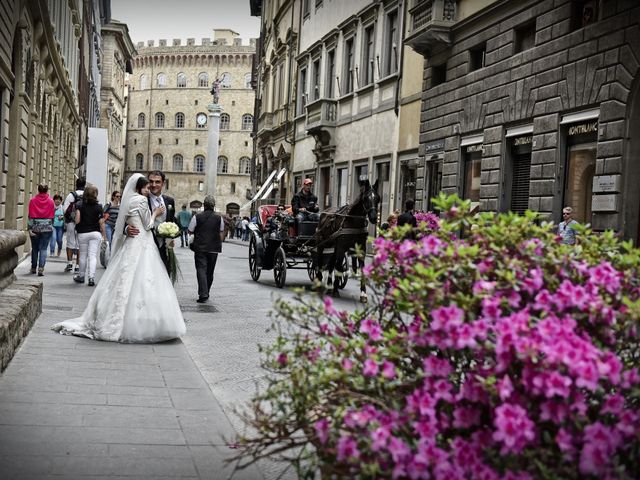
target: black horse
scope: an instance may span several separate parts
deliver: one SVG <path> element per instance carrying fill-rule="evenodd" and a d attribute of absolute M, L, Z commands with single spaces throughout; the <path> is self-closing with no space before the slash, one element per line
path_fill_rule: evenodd
<path fill-rule="evenodd" d="M 346 274 L 345 267 L 349 264 L 346 260 L 350 250 L 359 249 L 363 253 L 357 258 L 353 258 L 352 270 L 355 274 L 357 267 L 364 268 L 364 256 L 368 235 L 367 225 L 368 221 L 375 224 L 377 219 L 380 196 L 377 191 L 378 184 L 377 180 L 372 187 L 369 180 L 362 180 L 360 184 L 360 195 L 356 201 L 339 209 L 335 212 L 327 211 L 322 213 L 315 235 L 317 279 L 322 281 L 322 270 L 326 269 L 328 277 L 327 284 L 332 290 L 331 294 L 335 297 L 339 297 L 340 282 L 338 277 L 342 277 Z M 364 277 L 361 275 L 360 290 L 360 301 L 366 304 L 367 298 Z M 326 264 L 323 263 L 324 251 L 333 248 L 333 253 L 329 255 Z M 334 271 L 336 277 L 335 281 L 331 278 Z"/>

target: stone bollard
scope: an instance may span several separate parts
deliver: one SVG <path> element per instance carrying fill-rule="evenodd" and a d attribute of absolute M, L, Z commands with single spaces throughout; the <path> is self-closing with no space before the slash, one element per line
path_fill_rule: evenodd
<path fill-rule="evenodd" d="M 16 249 L 26 243 L 27 238 L 25 232 L 10 230 L 0 230 L 0 371 L 4 370 L 13 356 L 22 339 L 27 335 L 36 318 L 40 315 L 42 308 L 42 283 L 35 279 L 17 279 L 14 271 L 20 260 Z"/>

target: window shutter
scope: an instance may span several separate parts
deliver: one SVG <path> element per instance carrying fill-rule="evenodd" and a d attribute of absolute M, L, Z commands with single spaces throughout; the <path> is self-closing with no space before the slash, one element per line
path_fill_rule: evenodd
<path fill-rule="evenodd" d="M 531 159 L 530 155 L 521 155 L 514 157 L 513 165 L 513 179 L 511 197 L 511 210 L 516 213 L 522 214 L 528 209 L 529 203 L 530 173 L 531 163 Z"/>

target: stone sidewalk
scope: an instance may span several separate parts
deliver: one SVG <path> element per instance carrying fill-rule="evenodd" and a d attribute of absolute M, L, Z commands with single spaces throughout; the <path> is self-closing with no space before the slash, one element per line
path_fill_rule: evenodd
<path fill-rule="evenodd" d="M 236 452 L 229 446 L 234 434 L 231 424 L 181 341 L 150 345 L 127 345 L 59 335 L 50 330 L 50 325 L 58 321 L 79 316 L 93 291 L 89 286 L 73 284 L 71 275 L 63 273 L 64 261 L 54 258 L 48 261 L 44 277 L 43 312 L 0 379 L 0 478 L 16 479 L 74 479 L 125 478 L 155 479 L 184 478 L 215 479 L 230 478 L 234 467 L 223 462 Z M 263 479 L 257 468 L 236 472 L 234 479 Z M 16 271 L 18 278 L 28 276 L 29 262 L 25 260 Z M 98 267 L 98 277 L 105 271 Z"/>

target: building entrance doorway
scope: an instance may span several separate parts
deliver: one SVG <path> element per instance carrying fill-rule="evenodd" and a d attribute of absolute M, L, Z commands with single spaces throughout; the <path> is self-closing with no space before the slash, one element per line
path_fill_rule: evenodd
<path fill-rule="evenodd" d="M 633 82 L 628 104 L 625 131 L 626 141 L 625 145 L 622 182 L 623 223 L 620 229 L 626 239 L 632 239 L 636 247 L 640 244 L 640 188 L 637 187 L 640 183 L 640 137 L 637 133 L 638 126 L 640 121 L 640 75 Z"/>

